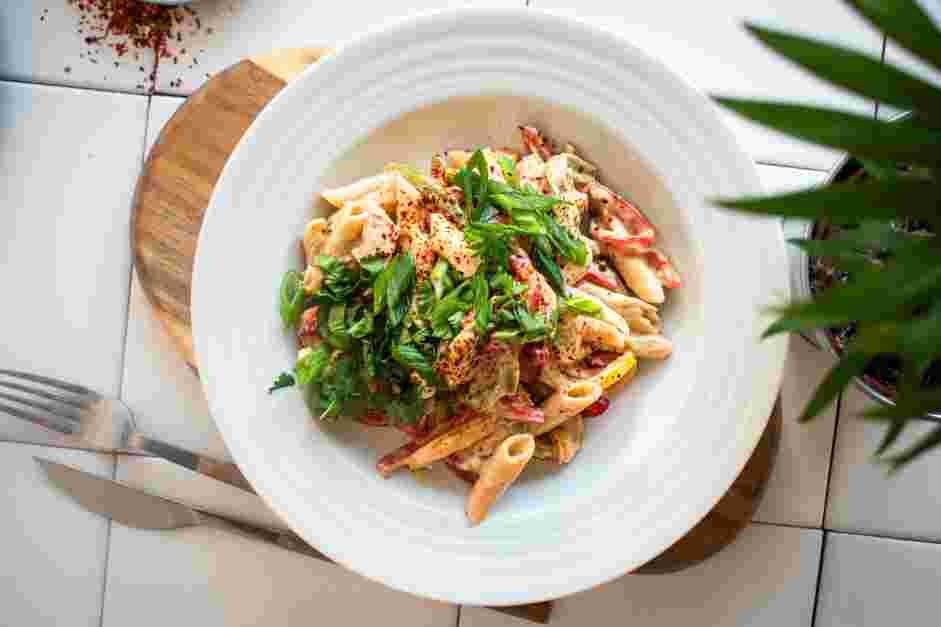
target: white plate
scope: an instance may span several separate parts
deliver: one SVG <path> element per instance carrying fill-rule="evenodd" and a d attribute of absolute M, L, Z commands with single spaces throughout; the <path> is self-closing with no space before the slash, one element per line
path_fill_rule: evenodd
<path fill-rule="evenodd" d="M 360 37 L 289 85 L 260 115 L 231 157 L 217 186 L 200 236 L 193 288 L 194 339 L 212 413 L 235 458 L 257 490 L 300 535 L 341 564 L 392 587 L 426 597 L 467 604 L 513 604 L 555 598 L 589 588 L 634 569 L 670 546 L 706 514 L 741 470 L 764 429 L 781 379 L 785 341 L 760 342 L 763 305 L 788 298 L 787 266 L 779 223 L 743 218 L 706 206 L 704 198 L 759 192 L 755 170 L 703 96 L 657 62 L 615 36 L 577 22 L 531 10 L 450 11 L 410 20 Z M 377 457 L 399 443 L 398 436 L 347 424 L 317 424 L 309 418 L 298 391 L 265 392 L 274 375 L 291 366 L 297 348 L 278 320 L 276 291 L 283 271 L 298 264 L 298 239 L 311 215 L 317 190 L 375 172 L 391 159 L 425 165 L 435 150 L 484 144 L 518 146 L 516 124 L 535 124 L 555 139 L 568 140 L 603 168 L 604 181 L 633 198 L 659 227 L 663 244 L 685 279 L 685 287 L 672 292 L 663 316 L 676 350 L 670 361 L 643 369 L 603 416 L 589 421 L 586 443 L 575 462 L 558 471 L 531 471 L 503 497 L 482 526 L 469 528 L 462 509 L 466 487 L 439 477 L 431 485 L 418 483 L 405 472 L 385 481 L 373 470 Z"/>

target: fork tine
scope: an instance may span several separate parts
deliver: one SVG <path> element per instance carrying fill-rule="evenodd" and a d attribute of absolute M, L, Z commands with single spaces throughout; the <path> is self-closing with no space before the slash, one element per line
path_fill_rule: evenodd
<path fill-rule="evenodd" d="M 17 390 L 23 392 L 61 403 L 67 404 L 81 410 L 82 406 L 81 401 L 75 398 L 43 391 L 32 387 L 21 385 L 5 380 L 0 379 L 0 387 Z"/>
<path fill-rule="evenodd" d="M 60 433 L 66 434 L 70 434 L 74 432 L 78 429 L 79 424 L 54 415 L 47 416 L 39 414 L 35 414 L 0 402 L 0 411 L 8 414 L 16 418 L 22 419 Z"/>
<path fill-rule="evenodd" d="M 51 386 L 66 391 L 83 395 L 89 395 L 98 396 L 95 392 L 82 386 L 52 378 L 42 376 L 15 370 L 0 369 L 0 374 L 12 377 L 16 377 Z"/>
<path fill-rule="evenodd" d="M 20 397 L 2 392 L 0 392 L 0 399 L 4 399 L 42 411 L 65 419 L 79 421 L 81 416 L 63 411 L 64 407 L 60 405 L 56 405 L 51 403 L 45 403 L 31 399 Z"/>

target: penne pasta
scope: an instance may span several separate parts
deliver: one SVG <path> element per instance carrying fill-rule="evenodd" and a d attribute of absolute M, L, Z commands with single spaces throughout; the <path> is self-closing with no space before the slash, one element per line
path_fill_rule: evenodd
<path fill-rule="evenodd" d="M 582 411 L 600 398 L 603 392 L 602 386 L 596 381 L 588 379 L 579 381 L 566 387 L 558 389 L 543 403 L 542 410 L 546 420 L 541 424 L 529 425 L 530 434 L 537 435 L 549 432 Z"/>
<path fill-rule="evenodd" d="M 588 379 L 598 384 L 605 390 L 609 390 L 620 383 L 625 383 L 631 380 L 636 372 L 637 361 L 633 353 L 627 352 L 611 362 L 599 372 Z"/>
<path fill-rule="evenodd" d="M 455 452 L 469 447 L 491 434 L 496 429 L 496 418 L 488 414 L 481 414 L 474 412 L 473 417 L 444 432 L 417 449 L 413 453 L 403 460 L 403 463 L 413 469 L 427 466 L 434 462 L 445 458 Z"/>
<path fill-rule="evenodd" d="M 574 295 L 588 299 L 600 307 L 600 319 L 606 323 L 615 327 L 621 336 L 618 341 L 621 346 L 630 334 L 630 328 L 626 321 L 617 312 L 601 299 L 588 292 L 582 290 L 578 288 L 571 288 L 570 292 Z M 622 352 L 624 348 L 614 348 L 612 343 L 598 347 L 601 348 L 608 348 L 617 352 Z"/>
<path fill-rule="evenodd" d="M 533 436 L 528 434 L 521 434 L 508 437 L 496 449 L 491 457 L 481 467 L 479 476 L 466 500 L 466 515 L 472 525 L 477 525 L 483 520 L 494 503 L 519 476 L 534 454 L 535 442 Z"/>
<path fill-rule="evenodd" d="M 659 335 L 642 335 L 640 336 L 632 336 L 628 341 L 631 350 L 640 358 L 661 360 L 669 357 L 672 353 L 672 342 L 668 339 Z"/>
<path fill-rule="evenodd" d="M 654 270 L 641 257 L 616 254 L 610 254 L 613 264 L 628 287 L 636 293 L 638 297 L 649 303 L 660 304 L 665 301 L 665 295 L 663 287 Z"/>
<path fill-rule="evenodd" d="M 594 283 L 586 281 L 579 285 L 578 289 L 600 300 L 617 313 L 627 322 L 631 332 L 642 334 L 655 334 L 659 332 L 660 322 L 656 307 L 640 299 L 609 290 Z"/>
<path fill-rule="evenodd" d="M 391 175 L 386 173 L 381 174 L 361 179 L 349 185 L 337 188 L 325 190 L 320 195 L 331 204 L 338 208 L 342 208 L 347 202 L 353 201 L 369 193 L 381 190 L 388 181 Z"/>
<path fill-rule="evenodd" d="M 398 429 L 409 441 L 378 459 L 377 470 L 383 478 L 404 467 L 415 472 L 440 461 L 471 486 L 464 508 L 471 525 L 480 523 L 533 457 L 561 465 L 571 463 L 584 444 L 587 418 L 603 414 L 610 405 L 609 393 L 635 377 L 638 358 L 663 360 L 672 353 L 672 342 L 662 335 L 657 305 L 665 300 L 664 288 L 678 288 L 682 281 L 667 256 L 656 247 L 656 229 L 639 209 L 597 180 L 597 168 L 577 155 L 569 143 L 559 152 L 536 128 L 523 126 L 520 130 L 525 156 L 505 147 L 442 151 L 432 156 L 430 169 L 423 172 L 406 163 L 388 163 L 381 173 L 321 193 L 335 209 L 330 217 L 308 221 L 299 244 L 306 267 L 301 279 L 293 269 L 284 275 L 279 290 L 279 314 L 286 329 L 293 329 L 300 349 L 293 370 L 277 377 L 270 391 L 293 383 L 301 387 L 311 415 L 325 422 L 347 417 L 366 427 Z M 464 237 L 465 229 L 473 229 L 473 249 Z"/>
<path fill-rule="evenodd" d="M 553 446 L 555 459 L 558 463 L 565 464 L 570 463 L 582 445 L 584 434 L 584 420 L 580 415 L 576 415 L 552 431 L 547 434 Z"/>

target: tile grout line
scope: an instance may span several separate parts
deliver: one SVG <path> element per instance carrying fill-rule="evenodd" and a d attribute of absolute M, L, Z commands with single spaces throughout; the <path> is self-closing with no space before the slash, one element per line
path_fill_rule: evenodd
<path fill-rule="evenodd" d="M 129 323 L 134 270 L 134 251 L 130 250 L 131 262 L 127 279 L 126 317 L 122 335 L 122 349 L 119 367 L 119 383 L 117 393 L 118 400 L 123 398 L 125 368 L 128 348 L 127 343 L 129 331 Z M 148 96 L 145 108 L 144 124 L 138 174 L 138 179 L 142 171 L 147 153 L 147 142 L 149 130 L 149 123 L 152 104 L 152 96 Z M 130 210 L 133 214 L 133 196 L 132 198 Z M 135 181 L 135 197 L 137 181 Z"/>
<path fill-rule="evenodd" d="M 832 477 L 838 442 L 838 429 L 842 412 L 842 408 L 844 393 L 841 392 L 836 402 L 835 417 L 832 437 L 830 451 L 830 456 L 825 484 L 824 503 L 822 518 L 820 522 L 821 528 L 825 529 L 829 505 L 830 487 Z"/>
<path fill-rule="evenodd" d="M 813 603 L 810 627 L 815 627 L 816 623 L 819 605 L 822 580 L 822 576 L 824 563 L 828 531 L 822 530 L 821 542 L 816 581 Z"/>
<path fill-rule="evenodd" d="M 78 91 L 87 91 L 108 94 L 115 94 L 149 98 L 151 96 L 147 92 L 131 90 L 115 89 L 111 89 L 97 86 L 72 84 L 38 80 L 9 77 L 0 77 L 0 83 L 4 83 L 28 86 L 33 86 L 51 88 L 66 89 Z"/>
<path fill-rule="evenodd" d="M 125 322 L 122 334 L 122 349 L 119 364 L 119 379 L 117 395 L 120 400 L 123 396 L 125 370 L 131 301 L 131 294 L 134 272 L 133 265 L 133 251 L 130 251 L 131 257 L 131 263 L 127 280 L 127 293 Z M 100 600 L 99 627 L 103 627 L 104 623 L 108 578 L 113 521 L 108 518 L 107 525 L 103 573 Z M 149 129 L 149 122 L 152 103 L 152 96 L 148 94 L 145 109 L 142 143 L 139 165 L 139 172 L 143 167 L 147 149 L 147 140 Z M 117 473 L 118 455 L 112 454 L 112 466 L 111 479 L 117 479 Z M 133 212 L 133 196 L 131 210 Z"/>
<path fill-rule="evenodd" d="M 463 605 L 457 605 L 456 619 L 455 623 L 455 627 L 460 627 L 461 620 L 462 606 Z"/>
<path fill-rule="evenodd" d="M 903 542 L 918 544 L 941 545 L 941 540 L 937 539 L 896 536 L 885 534 L 887 533 L 853 531 L 837 529 L 829 529 L 825 528 L 824 531 L 829 534 L 833 534 L 856 537 Z"/>

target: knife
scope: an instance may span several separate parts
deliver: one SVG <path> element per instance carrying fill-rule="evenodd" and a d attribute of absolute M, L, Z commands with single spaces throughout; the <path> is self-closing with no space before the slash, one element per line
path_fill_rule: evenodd
<path fill-rule="evenodd" d="M 39 457 L 34 457 L 42 468 L 50 482 L 87 510 L 115 521 L 129 527 L 158 530 L 179 529 L 198 526 L 206 526 L 257 539 L 300 553 L 330 562 L 327 557 L 309 545 L 294 533 L 260 527 L 220 516 L 208 514 L 171 500 L 149 494 L 121 482 L 105 478 Z"/>
<path fill-rule="evenodd" d="M 160 530 L 182 529 L 187 527 L 206 526 L 257 539 L 331 563 L 330 559 L 309 545 L 294 533 L 260 527 L 194 509 L 178 502 L 153 495 L 115 480 L 108 479 L 62 464 L 38 457 L 33 457 L 40 465 L 51 483 L 87 510 L 133 528 Z M 548 622 L 553 602 L 539 602 L 519 606 L 495 607 L 491 609 L 543 625 Z"/>

